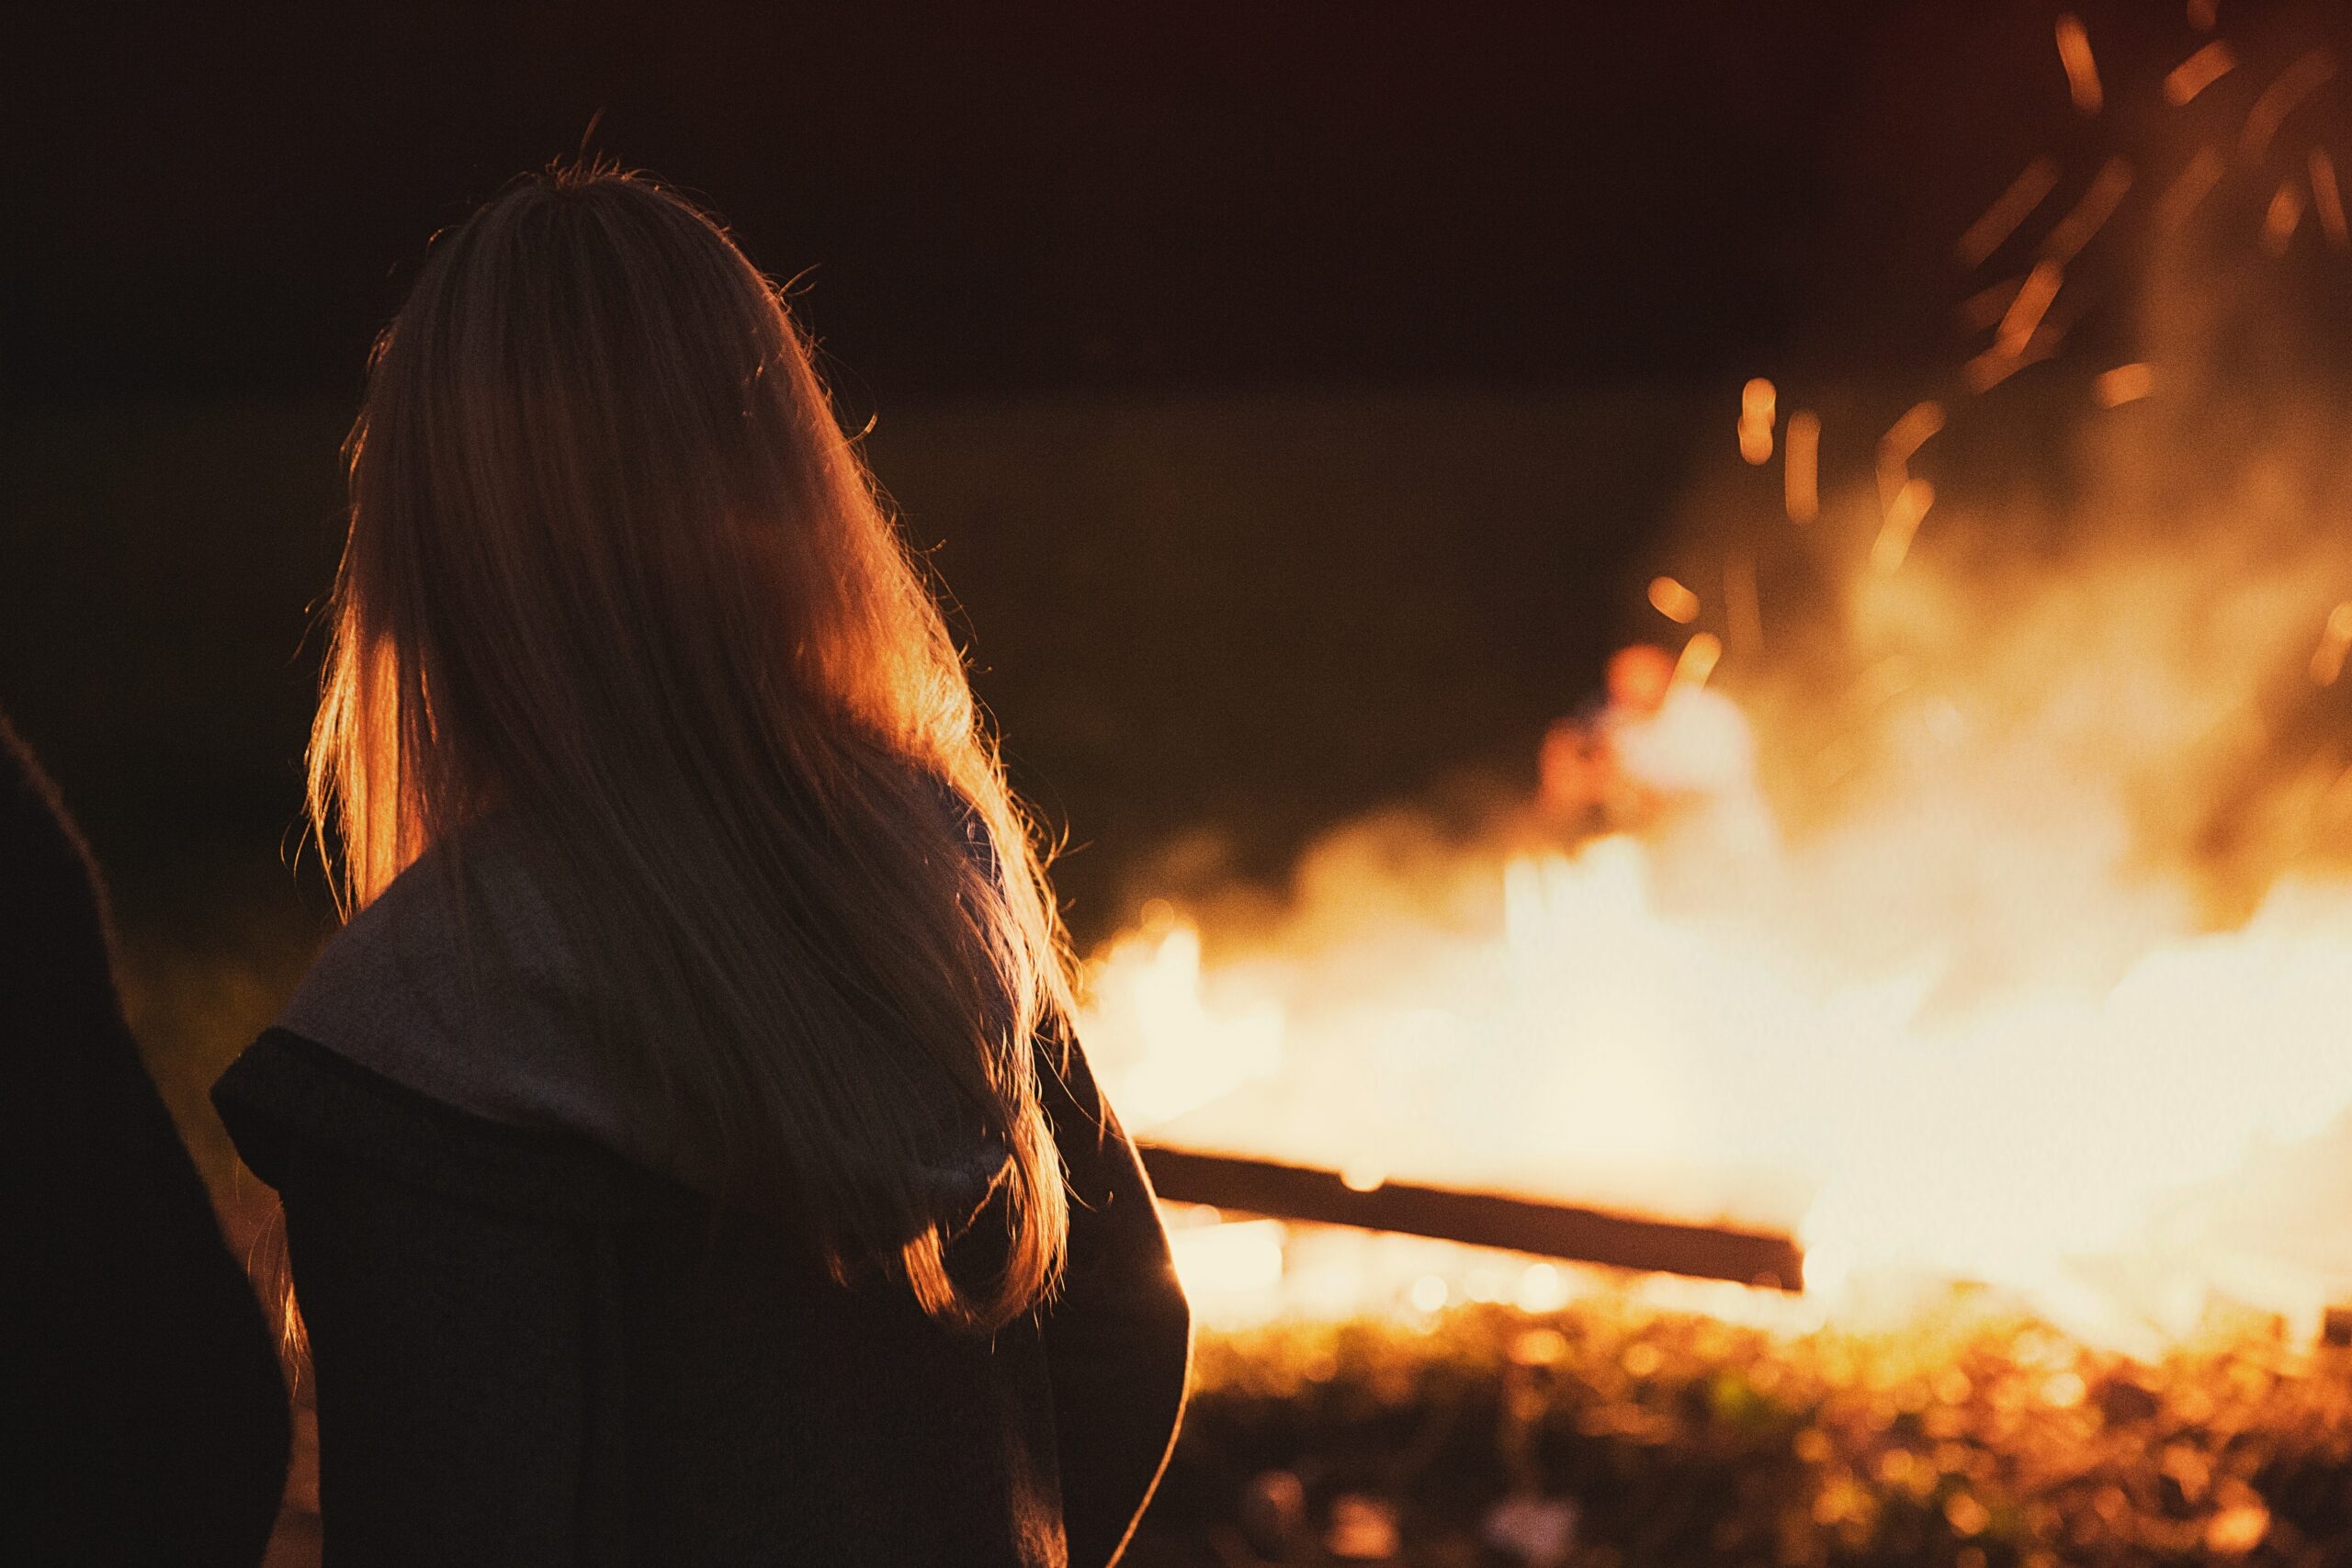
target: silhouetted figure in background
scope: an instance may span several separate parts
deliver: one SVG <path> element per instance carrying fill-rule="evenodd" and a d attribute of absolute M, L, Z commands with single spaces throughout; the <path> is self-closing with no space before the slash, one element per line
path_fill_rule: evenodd
<path fill-rule="evenodd" d="M 6 1150 L 6 1346 L 0 1391 L 0 1561 L 28 1564 L 252 1564 L 261 1557 L 281 1495 L 288 1441 L 286 1394 L 266 1323 L 243 1273 L 226 1247 L 202 1182 L 139 1057 L 114 988 L 102 896 L 90 862 L 44 776 L 5 720 L 0 718 L 0 1147 Z"/>

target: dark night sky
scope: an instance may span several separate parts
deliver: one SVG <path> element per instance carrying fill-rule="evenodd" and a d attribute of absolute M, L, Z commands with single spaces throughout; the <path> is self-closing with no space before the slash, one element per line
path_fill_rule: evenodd
<path fill-rule="evenodd" d="M 7 99 L 16 213 L 5 259 L 0 387 L 19 402 L 130 392 L 344 390 L 427 235 L 514 172 L 571 151 L 601 112 L 593 146 L 705 192 L 775 273 L 813 268 L 808 310 L 839 359 L 880 392 L 933 396 L 1041 387 L 1373 379 L 1571 380 L 1745 364 L 1821 312 L 1843 209 L 1871 175 L 1853 155 L 1890 92 L 1885 62 L 1974 50 L 1990 66 L 2047 50 L 2047 6 L 1990 0 L 1509 6 L 1234 4 L 954 6 L 492 3 L 394 6 L 177 6 L 147 20 L 105 6 L 58 7 L 17 45 Z M 1962 108 L 1998 121 L 2062 113 L 2053 62 L 2037 60 Z M 1979 182 L 2008 175 L 1991 155 Z"/>
<path fill-rule="evenodd" d="M 1280 820 L 1279 844 L 1462 761 L 1520 761 L 1617 636 L 1691 476 L 1691 445 L 1759 370 L 1795 387 L 1914 387 L 1973 354 L 1952 307 L 1984 282 L 1954 265 L 1952 238 L 2036 155 L 2067 170 L 2053 211 L 2120 151 L 2147 175 L 2101 245 L 2133 255 L 2149 196 L 2194 145 L 2230 145 L 2255 94 L 2315 42 L 2352 59 L 2352 7 L 2332 0 L 2222 0 L 2222 27 L 2246 64 L 2185 111 L 2164 107 L 2155 82 L 2202 40 L 2174 0 L 2080 0 L 2110 99 L 2097 118 L 2073 110 L 2051 37 L 2058 0 L 1678 0 L 1614 4 L 775 5 L 464 4 L 51 7 L 0 39 L 0 136 L 9 151 L 8 221 L 0 230 L 0 694 L 124 861 L 171 854 L 209 824 L 265 854 L 289 821 L 311 676 L 296 649 L 335 547 L 335 453 L 371 335 L 395 309 L 429 235 L 520 171 L 589 147 L 700 191 L 799 297 L 852 420 L 880 412 L 876 461 L 969 612 L 983 686 L 1031 786 L 1119 853 L 1193 821 Z M 2214 201 L 2220 219 L 2250 236 L 2280 170 L 2250 165 Z M 2132 352 L 2113 310 L 2075 329 L 2086 363 Z M 2084 300 L 2121 297 L 2096 253 L 2068 275 Z M 2275 154 L 2290 177 L 2316 130 L 2306 123 Z M 2326 268 L 2314 271 L 2351 345 L 2352 316 Z M 1986 273 L 2018 272 L 2027 232 Z"/>

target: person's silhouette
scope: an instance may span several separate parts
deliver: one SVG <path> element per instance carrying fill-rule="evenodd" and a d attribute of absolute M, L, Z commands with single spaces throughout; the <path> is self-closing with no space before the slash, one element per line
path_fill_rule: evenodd
<path fill-rule="evenodd" d="M 279 1501 L 288 1448 L 287 1395 L 266 1324 L 247 1280 L 226 1247 L 200 1178 L 139 1057 L 114 987 L 104 897 L 88 856 L 48 781 L 4 718 L 0 718 L 0 1224 L 8 1262 L 6 1348 L 0 1358 L 0 1447 L 10 1455 L 0 1481 L 0 1559 L 27 1563 L 253 1564 L 262 1557 Z"/>

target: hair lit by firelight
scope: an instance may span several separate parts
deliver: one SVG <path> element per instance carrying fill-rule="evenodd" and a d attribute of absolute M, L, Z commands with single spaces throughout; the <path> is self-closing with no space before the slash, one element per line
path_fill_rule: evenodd
<path fill-rule="evenodd" d="M 1069 1008 L 1060 935 L 1028 822 L 1008 791 L 942 614 L 842 430 L 786 302 L 707 214 L 650 179 L 598 167 L 521 181 L 436 242 L 404 307 L 377 344 L 364 410 L 349 439 L 350 528 L 333 604 L 333 642 L 311 752 L 311 811 L 322 841 L 338 848 L 346 902 L 364 905 L 426 852 L 465 890 L 469 831 L 493 820 L 551 896 L 616 1074 L 732 1199 L 808 1222 L 839 1268 L 895 1268 L 933 1316 L 964 1326 L 1001 1325 L 1049 1291 L 1063 1250 L 1066 1198 L 1040 1100 L 1033 1042 Z M 1012 1240 L 998 1277 L 978 1284 L 949 1275 L 944 1239 L 966 1216 L 943 1213 L 922 1170 L 977 1134 L 1010 1154 L 999 1190 Z M 971 853 L 951 793 L 985 826 L 995 857 Z"/>

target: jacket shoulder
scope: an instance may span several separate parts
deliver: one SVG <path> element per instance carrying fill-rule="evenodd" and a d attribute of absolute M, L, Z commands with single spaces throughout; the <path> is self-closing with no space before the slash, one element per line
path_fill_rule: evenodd
<path fill-rule="evenodd" d="M 212 1101 L 245 1164 L 272 1189 L 281 1189 L 295 1148 L 307 1145 L 451 1201 L 523 1218 L 572 1224 L 624 1223 L 700 1207 L 695 1196 L 579 1133 L 495 1121 L 444 1102 L 280 1026 L 266 1030 L 235 1060 L 212 1088 Z"/>

